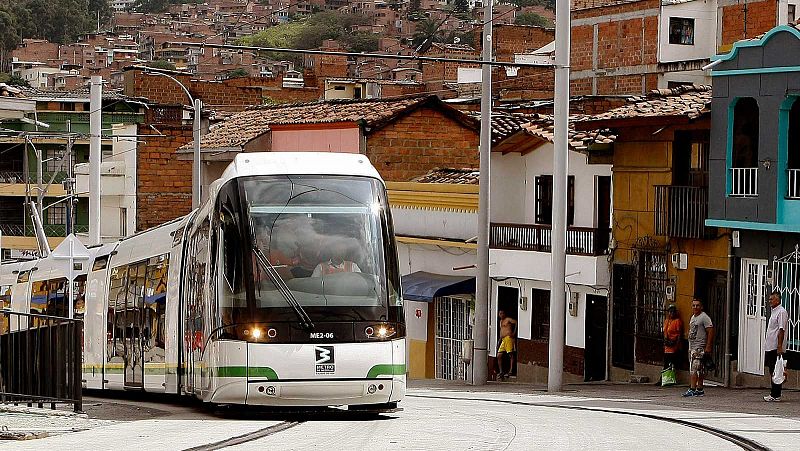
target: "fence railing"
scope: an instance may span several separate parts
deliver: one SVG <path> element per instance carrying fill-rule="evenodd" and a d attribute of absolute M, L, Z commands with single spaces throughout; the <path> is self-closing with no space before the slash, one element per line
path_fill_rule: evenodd
<path fill-rule="evenodd" d="M 31 224 L 0 224 L 0 231 L 7 236 L 35 236 L 34 226 Z M 43 227 L 46 236 L 53 237 L 61 237 L 66 235 L 66 225 L 58 224 L 45 224 Z M 73 233 L 88 233 L 89 226 L 86 224 L 77 224 L 73 226 Z"/>
<path fill-rule="evenodd" d="M 9 171 L 2 171 L 0 174 L 0 184 L 6 183 L 9 184 L 20 184 L 25 183 L 25 172 Z M 42 176 L 43 180 L 45 183 L 49 182 L 54 173 L 53 183 L 61 183 L 67 176 L 66 170 L 57 172 L 49 171 L 43 171 Z M 37 182 L 37 174 L 35 170 L 28 172 L 28 181 L 34 186 Z"/>
<path fill-rule="evenodd" d="M 71 404 L 76 412 L 82 411 L 82 348 L 83 322 L 80 320 L 2 310 L 0 314 L 0 402 L 43 406 L 48 403 L 54 410 L 57 404 Z"/>
<path fill-rule="evenodd" d="M 758 197 L 758 170 L 757 166 L 752 168 L 731 168 L 731 189 L 730 196 L 743 197 Z"/>
<path fill-rule="evenodd" d="M 787 193 L 786 197 L 790 199 L 800 199 L 800 169 L 788 169 L 787 188 Z"/>
<path fill-rule="evenodd" d="M 655 186 L 655 233 L 659 235 L 680 238 L 704 238 L 708 232 L 704 223 L 708 213 L 708 188 L 685 186 Z"/>
<path fill-rule="evenodd" d="M 490 233 L 490 247 L 498 249 L 523 250 L 546 252 L 551 252 L 552 234 L 551 226 L 547 225 L 496 223 L 492 223 Z M 566 253 L 576 255 L 596 256 L 607 253 L 610 235 L 610 229 L 603 229 L 576 227 L 568 227 L 566 241 Z"/>

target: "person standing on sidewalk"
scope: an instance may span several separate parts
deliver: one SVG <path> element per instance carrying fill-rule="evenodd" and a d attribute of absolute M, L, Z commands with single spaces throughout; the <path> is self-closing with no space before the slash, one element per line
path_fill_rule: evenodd
<path fill-rule="evenodd" d="M 776 361 L 778 357 L 783 355 L 785 351 L 785 342 L 786 330 L 788 326 L 788 313 L 781 304 L 781 294 L 776 290 L 771 293 L 769 297 L 769 301 L 771 308 L 771 313 L 766 333 L 765 348 L 765 365 L 769 370 L 771 389 L 770 395 L 764 396 L 764 400 L 768 402 L 773 402 L 780 401 L 781 397 L 782 384 L 775 384 L 772 380 L 775 370 Z"/>
<path fill-rule="evenodd" d="M 498 368 L 499 372 L 498 377 L 499 381 L 507 380 L 514 367 L 515 353 L 516 352 L 515 345 L 516 329 L 517 321 L 507 315 L 502 309 L 498 311 L 500 330 L 500 340 L 498 345 L 497 358 Z M 509 368 L 504 368 L 505 353 L 510 356 Z"/>
<path fill-rule="evenodd" d="M 663 328 L 664 350 L 664 364 L 663 369 L 667 369 L 671 366 L 676 369 L 678 366 L 678 354 L 681 344 L 680 340 L 683 332 L 683 324 L 677 313 L 677 308 L 675 304 L 670 304 L 667 309 L 667 317 L 664 322 Z"/>
<path fill-rule="evenodd" d="M 689 342 L 689 356 L 690 388 L 682 395 L 685 397 L 691 397 L 704 396 L 704 386 L 703 384 L 706 370 L 703 361 L 706 354 L 711 355 L 714 337 L 714 328 L 711 319 L 703 310 L 703 302 L 699 299 L 695 298 L 692 302 L 693 315 L 690 320 L 688 340 Z"/>

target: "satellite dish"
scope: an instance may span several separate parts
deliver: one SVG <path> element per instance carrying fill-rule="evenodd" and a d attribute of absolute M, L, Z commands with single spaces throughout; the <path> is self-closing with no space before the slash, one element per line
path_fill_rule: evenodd
<path fill-rule="evenodd" d="M 454 37 L 453 42 L 454 44 L 458 44 L 460 42 L 460 38 L 458 37 Z"/>

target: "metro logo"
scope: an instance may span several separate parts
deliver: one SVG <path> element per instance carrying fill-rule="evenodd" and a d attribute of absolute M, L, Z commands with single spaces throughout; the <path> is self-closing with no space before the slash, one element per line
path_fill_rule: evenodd
<path fill-rule="evenodd" d="M 331 346 L 314 346 L 316 363 L 315 370 L 316 374 L 331 374 L 335 372 L 334 348 Z"/>

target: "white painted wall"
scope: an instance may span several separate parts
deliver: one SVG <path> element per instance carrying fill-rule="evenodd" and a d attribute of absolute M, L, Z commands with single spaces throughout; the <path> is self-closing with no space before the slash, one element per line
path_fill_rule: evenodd
<path fill-rule="evenodd" d="M 544 281 L 549 284 L 551 273 L 551 254 L 547 252 L 495 249 L 490 249 L 490 277 L 510 277 Z M 567 255 L 566 268 L 566 283 L 594 286 L 609 286 L 609 276 L 608 255 L 595 256 Z"/>
<path fill-rule="evenodd" d="M 662 6 L 659 21 L 659 62 L 672 62 L 708 58 L 716 54 L 717 11 L 717 2 L 713 0 L 696 0 L 685 3 Z M 694 45 L 669 44 L 669 21 L 670 17 L 689 18 L 694 18 Z"/>
<path fill-rule="evenodd" d="M 503 155 L 496 152 L 492 154 L 492 177 L 491 222 L 525 223 L 530 224 L 535 223 L 535 177 L 541 175 L 552 175 L 553 143 L 547 143 L 523 157 L 516 153 Z M 578 152 L 570 151 L 568 158 L 568 174 L 575 176 L 575 214 L 574 227 L 596 227 L 597 208 L 596 193 L 596 176 L 611 176 L 611 165 L 589 165 L 587 156 Z"/>
<path fill-rule="evenodd" d="M 492 222 L 517 223 L 523 223 L 525 219 L 524 205 L 526 192 L 529 188 L 526 177 L 527 158 L 515 153 L 504 155 L 492 151 L 491 160 L 491 178 L 490 216 Z"/>
<path fill-rule="evenodd" d="M 695 70 L 693 71 L 667 72 L 659 75 L 658 84 L 659 89 L 665 88 L 669 88 L 669 82 L 691 83 L 697 85 L 711 85 L 712 81 L 710 76 L 707 72 L 699 70 Z"/>
<path fill-rule="evenodd" d="M 432 273 L 446 275 L 475 276 L 477 271 L 473 268 L 457 270 L 452 269 L 476 264 L 476 251 L 472 249 L 467 249 L 421 244 L 412 244 L 397 242 L 400 274 L 404 275 L 419 271 L 424 271 Z"/>
<path fill-rule="evenodd" d="M 528 310 L 518 310 L 518 337 L 524 339 L 530 339 L 531 331 L 532 309 L 530 303 L 532 289 L 550 290 L 549 282 L 525 279 L 509 278 L 501 281 L 495 280 L 491 281 L 490 320 L 490 334 L 489 343 L 491 356 L 496 356 L 497 340 L 497 295 L 499 286 L 507 286 L 520 290 L 520 296 L 528 297 Z M 607 296 L 607 291 L 603 289 L 595 289 L 591 287 L 576 285 L 569 283 L 567 293 L 578 293 L 578 306 L 576 316 L 571 316 L 568 310 L 565 315 L 566 332 L 565 345 L 580 348 L 585 348 L 586 295 L 591 294 Z"/>
<path fill-rule="evenodd" d="M 394 223 L 395 233 L 399 235 L 423 237 L 433 237 L 464 241 L 471 239 L 477 235 L 477 213 L 409 208 L 392 207 L 392 215 Z"/>

